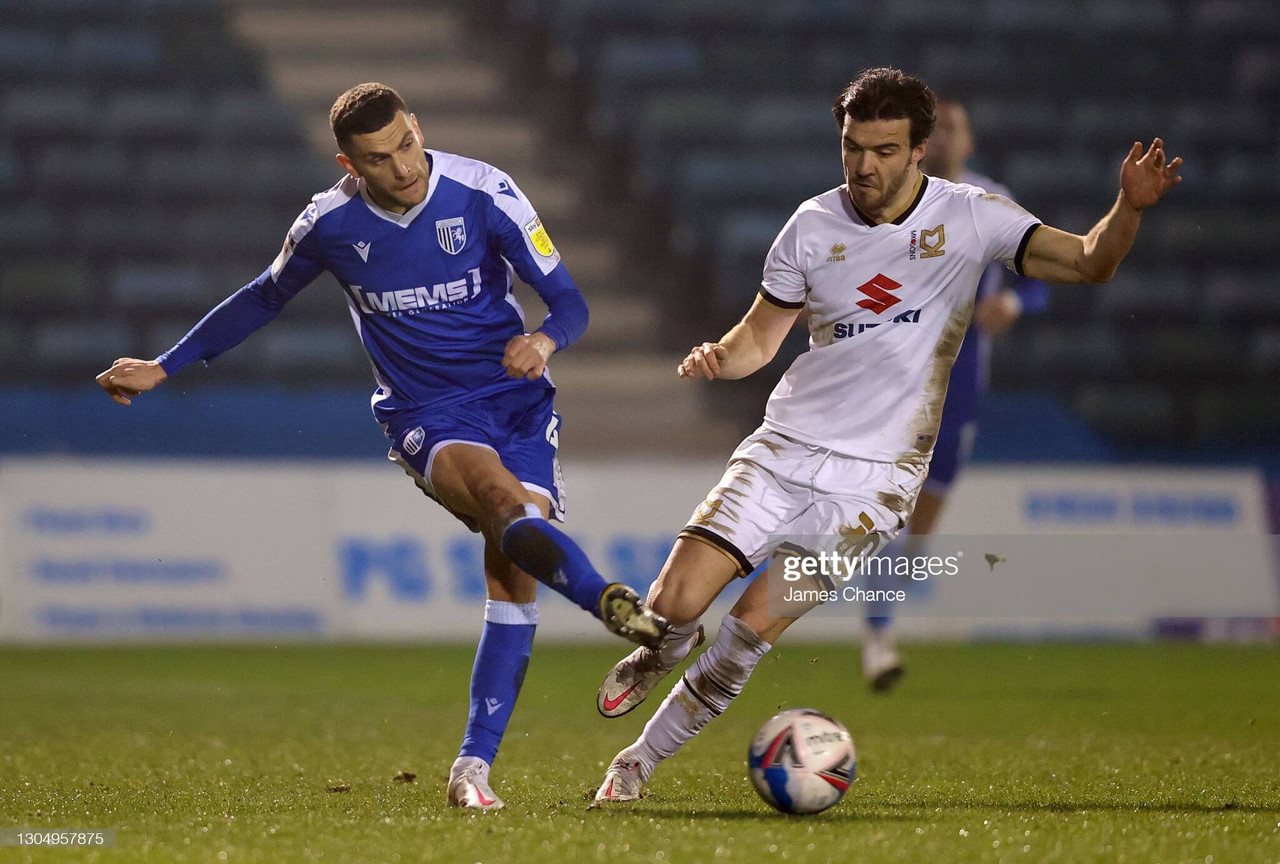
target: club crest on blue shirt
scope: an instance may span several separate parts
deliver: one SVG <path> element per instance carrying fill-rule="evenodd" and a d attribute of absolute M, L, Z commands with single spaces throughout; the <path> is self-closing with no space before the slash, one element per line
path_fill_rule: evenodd
<path fill-rule="evenodd" d="M 436 221 L 437 236 L 440 245 L 443 250 L 452 255 L 458 254 L 466 244 L 466 230 L 463 216 L 454 218 Z"/>

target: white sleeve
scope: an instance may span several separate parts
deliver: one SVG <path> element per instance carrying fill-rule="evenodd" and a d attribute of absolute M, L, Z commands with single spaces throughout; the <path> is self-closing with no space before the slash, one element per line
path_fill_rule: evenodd
<path fill-rule="evenodd" d="M 807 298 L 807 284 L 800 249 L 798 219 L 800 211 L 796 211 L 788 221 L 776 238 L 766 258 L 760 294 L 765 300 L 776 306 L 786 309 L 799 309 L 803 307 Z"/>
<path fill-rule="evenodd" d="M 981 192 L 975 189 L 970 198 L 977 235 L 984 246 L 985 261 L 1000 261 L 1021 275 L 1023 274 L 1023 259 L 1027 246 L 1034 231 L 1041 224 L 1040 220 L 1009 198 L 1002 195 Z"/>

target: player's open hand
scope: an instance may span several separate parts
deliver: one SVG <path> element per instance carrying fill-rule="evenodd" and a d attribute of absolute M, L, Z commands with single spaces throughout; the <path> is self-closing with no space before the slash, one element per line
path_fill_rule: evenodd
<path fill-rule="evenodd" d="M 151 390 L 167 378 L 167 374 L 158 362 L 129 358 L 120 358 L 115 361 L 110 368 L 97 375 L 95 381 L 120 405 L 131 405 L 131 397 L 136 397 L 139 393 Z"/>
<path fill-rule="evenodd" d="M 722 344 L 709 342 L 693 348 L 677 368 L 679 377 L 691 378 L 700 376 L 712 381 L 721 375 L 721 364 L 727 355 L 727 350 Z"/>
<path fill-rule="evenodd" d="M 1167 161 L 1163 139 L 1156 137 L 1144 155 L 1141 142 L 1134 143 L 1121 167 L 1121 186 L 1123 195 L 1128 204 L 1136 210 L 1141 211 L 1155 204 L 1168 190 L 1181 181 L 1178 171 L 1183 162 L 1181 156 Z"/>
<path fill-rule="evenodd" d="M 547 361 L 556 348 L 554 341 L 544 334 L 540 333 L 518 335 L 507 343 L 504 354 L 503 365 L 510 377 L 535 380 L 543 376 Z"/>

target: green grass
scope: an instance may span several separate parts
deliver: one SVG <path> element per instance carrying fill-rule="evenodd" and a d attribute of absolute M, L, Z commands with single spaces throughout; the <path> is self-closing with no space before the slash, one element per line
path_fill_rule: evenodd
<path fill-rule="evenodd" d="M 169 648 L 140 650 L 0 650 L 0 827 L 115 828 L 117 846 L 95 851 L 0 849 L 0 862 L 31 860 L 174 861 L 345 861 L 566 862 L 570 861 L 1039 862 L 1280 862 L 1280 652 L 1275 647 L 1096 645 L 907 646 L 910 673 L 897 694 L 875 698 L 863 688 L 850 647 L 783 645 L 767 656 L 740 701 L 657 773 L 645 801 L 605 812 L 585 809 L 607 761 L 636 735 L 656 701 L 621 720 L 605 721 L 594 712 L 595 687 L 620 650 L 540 646 L 493 777 L 508 809 L 479 816 L 443 807 L 444 780 L 461 736 L 471 655 L 466 647 Z M 782 817 L 765 808 L 745 779 L 744 749 L 756 726 L 780 707 L 808 705 L 830 711 L 849 725 L 859 750 L 858 781 L 840 805 L 816 817 Z M 400 769 L 419 775 L 412 785 L 392 782 Z"/>

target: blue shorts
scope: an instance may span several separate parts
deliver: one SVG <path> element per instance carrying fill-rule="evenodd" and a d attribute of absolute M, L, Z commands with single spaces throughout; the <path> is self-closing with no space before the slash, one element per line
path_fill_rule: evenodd
<path fill-rule="evenodd" d="M 971 421 L 961 424 L 947 424 L 945 409 L 929 468 L 928 474 L 923 487 L 924 491 L 939 495 L 946 494 L 971 455 L 977 431 L 976 421 Z"/>
<path fill-rule="evenodd" d="M 431 484 L 431 472 L 436 454 L 447 444 L 465 443 L 493 450 L 525 488 L 551 500 L 551 518 L 564 521 L 565 499 L 562 473 L 557 456 L 561 418 L 553 409 L 555 389 L 529 386 L 513 388 L 493 396 L 444 409 L 399 412 L 384 424 L 384 431 L 393 444 L 387 457 L 401 466 L 425 494 L 445 506 Z M 475 520 L 462 514 L 453 513 L 473 531 L 479 530 Z"/>

